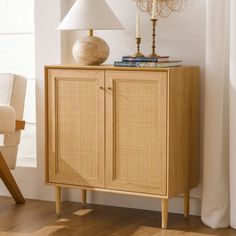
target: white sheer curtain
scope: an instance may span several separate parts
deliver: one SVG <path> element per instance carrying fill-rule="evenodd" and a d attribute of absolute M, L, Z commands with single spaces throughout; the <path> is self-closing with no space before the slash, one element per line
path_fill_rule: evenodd
<path fill-rule="evenodd" d="M 206 51 L 206 72 L 205 95 L 204 150 L 203 190 L 202 219 L 204 223 L 213 228 L 218 228 L 230 226 L 236 228 L 236 0 L 207 0 L 207 28 Z"/>

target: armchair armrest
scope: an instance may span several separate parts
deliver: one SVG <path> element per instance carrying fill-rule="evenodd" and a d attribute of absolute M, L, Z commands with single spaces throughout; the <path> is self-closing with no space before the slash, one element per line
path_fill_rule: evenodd
<path fill-rule="evenodd" d="M 25 121 L 21 120 L 16 120 L 16 125 L 15 130 L 17 131 L 26 129 L 25 128 Z"/>
<path fill-rule="evenodd" d="M 13 107 L 10 106 L 0 105 L 0 133 L 3 134 L 14 133 L 16 129 L 16 113 Z"/>

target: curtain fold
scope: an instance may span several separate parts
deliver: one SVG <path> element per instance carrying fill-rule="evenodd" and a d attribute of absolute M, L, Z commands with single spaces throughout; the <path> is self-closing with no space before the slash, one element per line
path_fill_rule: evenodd
<path fill-rule="evenodd" d="M 236 9 L 235 0 L 207 0 L 207 22 L 206 45 L 206 63 L 205 96 L 204 131 L 203 164 L 203 186 L 202 219 L 205 224 L 213 228 L 221 228 L 231 226 L 236 227 L 235 221 L 236 207 L 236 176 L 236 120 L 236 89 L 235 66 L 236 68 L 235 57 L 236 49 L 234 44 L 236 44 L 235 37 L 236 17 L 235 19 Z"/>
<path fill-rule="evenodd" d="M 231 0 L 231 11 L 230 38 L 230 223 L 231 227 L 235 228 L 236 230 L 236 2 L 235 0 Z"/>

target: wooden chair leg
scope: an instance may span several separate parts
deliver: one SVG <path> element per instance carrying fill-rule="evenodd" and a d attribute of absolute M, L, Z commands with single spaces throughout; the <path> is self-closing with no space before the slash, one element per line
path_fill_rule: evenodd
<path fill-rule="evenodd" d="M 167 228 L 168 220 L 168 199 L 162 199 L 162 228 L 165 229 Z"/>
<path fill-rule="evenodd" d="M 190 192 L 188 191 L 184 193 L 184 216 L 187 220 L 189 217 L 189 210 L 190 202 L 189 204 L 190 198 Z"/>
<path fill-rule="evenodd" d="M 17 204 L 21 204 L 25 203 L 25 200 L 11 172 L 8 166 L 1 153 L 0 151 L 0 177 L 11 194 Z"/>
<path fill-rule="evenodd" d="M 86 205 L 86 197 L 87 191 L 83 189 L 81 191 L 81 201 L 82 207 L 84 207 L 85 209 Z"/>
<path fill-rule="evenodd" d="M 59 216 L 61 215 L 61 187 L 57 186 L 55 188 L 55 193 L 56 207 L 56 215 Z"/>

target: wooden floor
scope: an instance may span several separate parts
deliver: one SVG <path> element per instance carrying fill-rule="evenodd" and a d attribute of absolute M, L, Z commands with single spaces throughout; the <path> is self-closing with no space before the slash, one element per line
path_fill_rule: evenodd
<path fill-rule="evenodd" d="M 203 225 L 199 217 L 190 217 L 189 221 L 185 220 L 182 215 L 174 214 L 169 214 L 169 229 L 165 230 L 161 230 L 161 214 L 158 212 L 132 209 L 94 205 L 89 205 L 86 209 L 82 209 L 81 205 L 77 203 L 67 202 L 63 203 L 62 209 L 63 213 L 59 219 L 55 215 L 54 203 L 32 200 L 27 200 L 25 205 L 15 205 L 12 198 L 0 197 L 0 236 L 12 235 L 21 236 L 25 235 L 28 236 L 45 236 L 52 235 L 65 236 L 69 235 L 82 236 L 156 236 L 212 236 L 236 236 L 236 231 L 229 229 L 213 230 Z"/>

